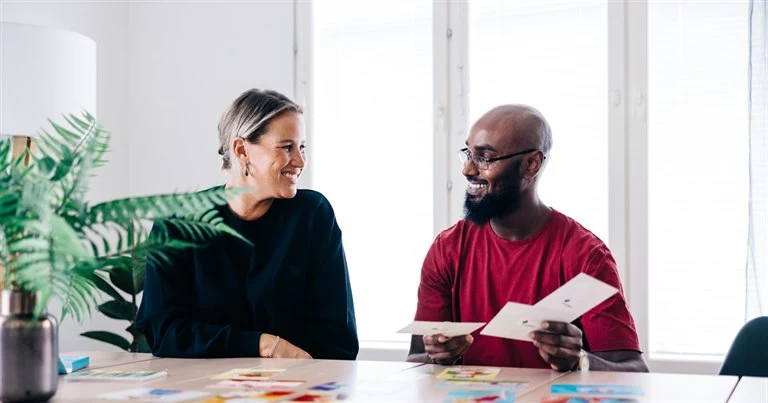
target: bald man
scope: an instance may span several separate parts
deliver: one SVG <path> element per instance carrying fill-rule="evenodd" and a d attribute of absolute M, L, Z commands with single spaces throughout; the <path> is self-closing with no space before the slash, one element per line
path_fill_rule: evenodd
<path fill-rule="evenodd" d="M 437 236 L 425 259 L 418 291 L 417 321 L 489 322 L 508 301 L 533 305 L 580 273 L 586 273 L 619 289 L 618 293 L 572 323 L 544 322 L 541 330 L 530 333 L 532 343 L 475 334 L 448 338 L 441 335 L 412 337 L 408 361 L 445 364 L 487 365 L 512 367 L 551 368 L 560 371 L 582 369 L 613 371 L 649 371 L 640 351 L 634 323 L 623 294 L 615 261 L 606 245 L 597 237 L 574 220 L 544 204 L 538 197 L 537 185 L 552 145 L 551 130 L 545 118 L 536 109 L 523 105 L 504 105 L 492 109 L 474 124 L 460 155 L 464 163 L 463 174 L 468 180 L 464 206 L 465 218 Z"/>

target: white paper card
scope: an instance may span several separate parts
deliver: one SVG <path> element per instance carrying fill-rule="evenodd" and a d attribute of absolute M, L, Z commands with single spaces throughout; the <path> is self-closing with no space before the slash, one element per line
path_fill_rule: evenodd
<path fill-rule="evenodd" d="M 588 311 L 618 292 L 616 288 L 611 286 L 584 273 L 580 273 L 561 287 L 544 298 L 534 305 L 536 307 L 556 311 L 570 312 L 570 316 L 566 316 L 564 322 L 568 323 L 576 319 Z"/>
<path fill-rule="evenodd" d="M 570 323 L 588 311 L 618 292 L 618 289 L 581 272 L 570 281 L 534 305 L 508 302 L 480 333 L 485 335 L 526 341 L 530 341 L 529 332 L 539 330 L 542 321 L 554 321 Z"/>
<path fill-rule="evenodd" d="M 463 335 L 467 335 L 473 332 L 483 326 L 486 322 L 441 322 L 419 321 L 415 321 L 397 332 L 415 335 L 426 335 L 431 336 L 441 334 L 448 337 L 453 337 Z"/>

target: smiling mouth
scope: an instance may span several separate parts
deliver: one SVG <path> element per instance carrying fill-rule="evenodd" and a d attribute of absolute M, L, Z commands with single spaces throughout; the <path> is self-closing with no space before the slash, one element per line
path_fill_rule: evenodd
<path fill-rule="evenodd" d="M 481 183 L 473 182 L 469 182 L 468 185 L 468 189 L 473 190 L 478 190 L 487 188 L 487 183 Z"/>
<path fill-rule="evenodd" d="M 294 173 L 282 172 L 281 175 L 286 177 L 291 180 L 294 181 L 298 180 L 300 174 L 298 173 Z"/>

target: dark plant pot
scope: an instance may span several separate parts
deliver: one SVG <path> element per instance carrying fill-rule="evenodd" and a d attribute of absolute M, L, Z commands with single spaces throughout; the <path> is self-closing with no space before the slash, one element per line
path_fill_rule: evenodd
<path fill-rule="evenodd" d="M 32 317 L 36 301 L 35 295 L 17 290 L 3 290 L 0 294 L 0 402 L 46 401 L 53 397 L 58 387 L 58 375 L 57 360 L 58 356 L 57 323 L 54 318 L 45 314 L 34 321 Z"/>

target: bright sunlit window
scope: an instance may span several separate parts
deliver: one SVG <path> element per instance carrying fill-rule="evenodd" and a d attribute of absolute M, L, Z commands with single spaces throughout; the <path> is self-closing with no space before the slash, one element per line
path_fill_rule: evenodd
<path fill-rule="evenodd" d="M 748 211 L 748 69 L 748 2 L 681 2 L 650 2 L 648 19 L 649 83 L 649 309 L 651 353 L 724 354 L 745 318 L 745 275 Z"/>
<path fill-rule="evenodd" d="M 553 131 L 553 149 L 540 185 L 540 195 L 545 203 L 574 218 L 606 242 L 608 238 L 608 173 L 607 30 L 607 1 L 474 0 L 469 3 L 469 102 L 471 123 L 492 107 L 502 104 L 517 103 L 528 104 L 540 110 L 548 120 Z"/>
<path fill-rule="evenodd" d="M 414 318 L 416 295 L 422 262 L 433 239 L 432 40 L 432 2 L 428 0 L 408 0 L 371 2 L 352 0 L 322 0 L 314 2 L 314 124 L 311 142 L 310 167 L 313 177 L 313 188 L 325 194 L 333 205 L 343 234 L 356 308 L 359 337 L 362 341 L 407 341 L 408 337 L 394 333 Z"/>

